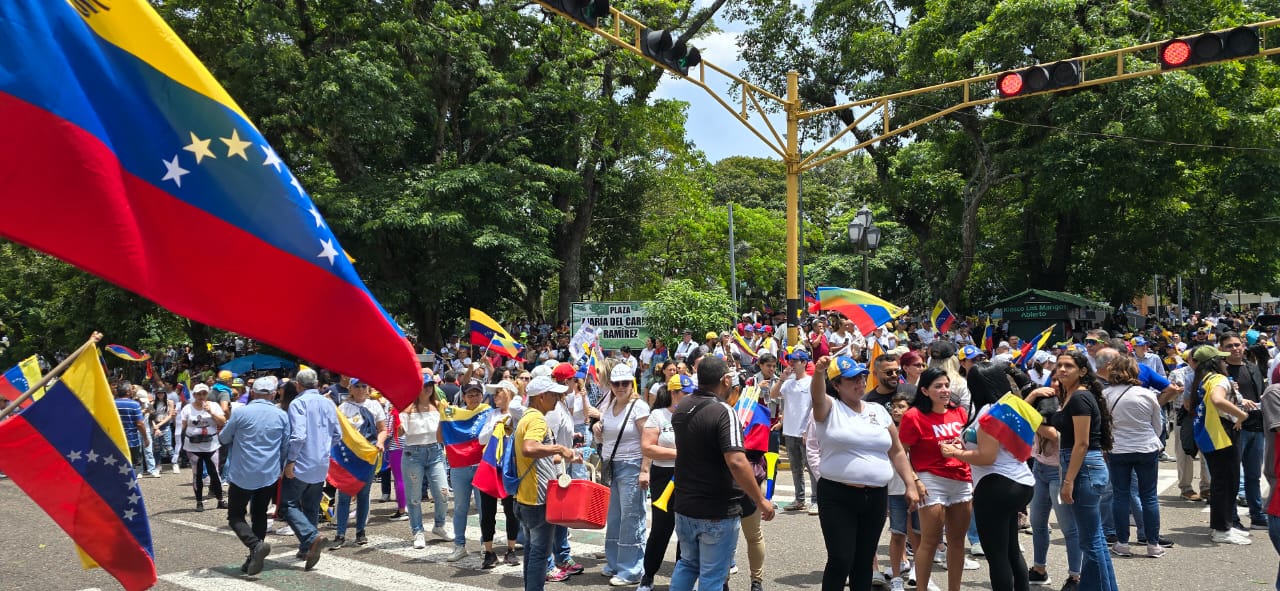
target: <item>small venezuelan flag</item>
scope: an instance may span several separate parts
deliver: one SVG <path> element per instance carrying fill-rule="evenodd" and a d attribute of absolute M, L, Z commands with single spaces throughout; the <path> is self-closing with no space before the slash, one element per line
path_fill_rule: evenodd
<path fill-rule="evenodd" d="M 1042 418 L 1037 410 L 1018 396 L 1008 392 L 979 419 L 979 428 L 993 437 L 1019 461 L 1026 461 L 1031 455 L 1035 432 L 1042 423 Z"/>
<path fill-rule="evenodd" d="M 899 307 L 868 293 L 859 290 L 830 287 L 817 287 L 821 310 L 840 312 L 852 320 L 864 336 L 870 334 L 877 328 L 908 312 L 906 308 Z"/>
<path fill-rule="evenodd" d="M 110 344 L 105 346 L 105 350 L 117 357 L 128 361 L 137 362 L 147 361 L 151 358 L 149 354 L 140 353 L 122 345 L 116 344 Z"/>
<path fill-rule="evenodd" d="M 470 341 L 472 345 L 486 347 L 493 352 L 515 359 L 523 347 L 497 322 L 482 311 L 470 308 Z"/>
<path fill-rule="evenodd" d="M 943 301 L 940 299 L 935 305 L 932 312 L 931 317 L 932 324 L 939 333 L 946 333 L 954 322 L 955 318 Z"/>
<path fill-rule="evenodd" d="M 34 384 L 39 382 L 42 376 L 37 357 L 32 355 L 0 375 L 0 397 L 10 401 L 16 400 Z M 30 398 L 21 404 L 21 408 L 25 408 L 42 396 L 44 392 L 37 392 Z"/>

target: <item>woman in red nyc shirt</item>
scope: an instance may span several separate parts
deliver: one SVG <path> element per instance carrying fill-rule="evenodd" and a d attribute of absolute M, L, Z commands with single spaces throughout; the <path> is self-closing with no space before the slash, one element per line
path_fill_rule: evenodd
<path fill-rule="evenodd" d="M 917 393 L 899 428 L 901 441 L 908 449 L 912 466 L 928 493 L 920 502 L 921 545 L 916 554 L 917 589 L 928 589 L 933 557 L 941 540 L 944 524 L 950 550 L 947 554 L 949 591 L 960 591 L 963 572 L 965 537 L 971 517 L 972 484 L 969 465 L 956 459 L 943 457 L 939 443 L 960 443 L 969 419 L 964 409 L 952 407 L 949 377 L 941 368 L 929 368 L 921 374 Z"/>

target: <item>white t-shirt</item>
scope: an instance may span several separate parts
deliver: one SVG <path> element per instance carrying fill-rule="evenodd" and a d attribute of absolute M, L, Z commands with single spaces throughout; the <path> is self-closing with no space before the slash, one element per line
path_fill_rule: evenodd
<path fill-rule="evenodd" d="M 832 332 L 827 338 L 829 348 L 831 356 L 850 355 L 850 346 L 853 341 L 853 337 L 852 333 L 846 333 L 842 334 L 838 332 Z"/>
<path fill-rule="evenodd" d="M 627 405 L 634 405 L 630 412 L 630 419 L 627 418 L 628 408 L 625 404 L 619 414 L 613 414 L 613 398 L 606 398 L 601 409 L 602 435 L 601 434 L 602 449 L 601 456 L 603 460 L 633 461 L 642 459 L 639 431 L 636 426 L 636 421 L 649 417 L 650 413 L 648 405 L 642 400 L 637 399 Z M 617 449 L 615 454 L 614 447 L 617 440 Z M 619 439 L 620 428 L 623 433 Z M 626 425 L 622 424 L 625 418 Z"/>
<path fill-rule="evenodd" d="M 780 388 L 780 394 L 782 398 L 783 425 L 782 430 L 783 435 L 793 437 L 802 437 L 805 425 L 805 417 L 810 413 L 812 402 L 810 391 L 811 377 L 807 375 L 797 380 L 794 375 L 783 382 Z"/>
<path fill-rule="evenodd" d="M 338 407 L 340 412 L 348 418 L 352 425 L 358 429 L 360 428 L 363 420 L 362 416 L 358 409 L 361 406 L 373 416 L 375 423 L 385 421 L 387 417 L 385 410 L 381 404 L 376 400 L 369 398 L 362 403 L 358 404 L 349 399 Z"/>
<path fill-rule="evenodd" d="M 921 342 L 927 345 L 932 343 L 935 337 L 935 333 L 931 330 L 925 328 L 921 328 L 916 331 L 917 336 Z"/>
<path fill-rule="evenodd" d="M 671 421 L 672 416 L 670 407 L 652 411 L 646 422 L 645 429 L 658 431 L 658 438 L 657 442 L 659 446 L 672 449 L 676 448 L 673 425 Z M 675 460 L 652 460 L 653 465 L 661 467 L 673 468 Z"/>
<path fill-rule="evenodd" d="M 224 416 L 219 404 L 210 401 L 207 406 L 210 410 L 197 410 L 190 402 L 183 408 L 178 417 L 179 425 L 184 425 L 181 444 L 182 450 L 194 452 L 211 452 L 219 449 L 220 445 L 217 436 L 219 430 L 214 419 L 214 415 L 220 418 Z M 186 436 L 202 436 L 212 435 L 208 442 L 194 443 Z"/>
<path fill-rule="evenodd" d="M 437 434 L 441 418 L 439 412 L 427 411 L 414 413 L 400 412 L 400 420 L 405 432 L 403 446 L 425 445 L 437 443 Z"/>
<path fill-rule="evenodd" d="M 974 486 L 985 476 L 993 474 L 999 474 L 1017 483 L 1033 487 L 1035 483 L 1034 477 L 1027 464 L 1017 460 L 1005 447 L 999 446 L 994 464 L 986 466 L 971 465 L 972 475 Z M 992 405 L 988 404 L 981 408 L 978 415 L 979 418 L 988 413 Z M 975 443 L 965 442 L 965 448 L 970 450 L 978 448 Z"/>
<path fill-rule="evenodd" d="M 815 422 L 821 451 L 820 463 L 822 478 L 842 483 L 878 487 L 887 486 L 894 477 L 894 471 L 887 454 L 893 442 L 888 429 L 893 425 L 892 418 L 883 405 L 863 402 L 863 412 L 856 412 L 840 400 L 833 400 L 830 411 L 825 421 Z"/>
<path fill-rule="evenodd" d="M 676 348 L 675 356 L 677 359 L 686 357 L 691 354 L 695 349 L 699 347 L 699 343 L 691 340 L 687 342 L 682 341 Z"/>
<path fill-rule="evenodd" d="M 1158 395 L 1152 390 L 1140 386 L 1120 385 L 1107 386 L 1103 392 L 1105 402 L 1110 410 L 1114 441 L 1111 453 L 1148 453 L 1158 451 L 1163 447 L 1159 437 L 1163 429 Z"/>

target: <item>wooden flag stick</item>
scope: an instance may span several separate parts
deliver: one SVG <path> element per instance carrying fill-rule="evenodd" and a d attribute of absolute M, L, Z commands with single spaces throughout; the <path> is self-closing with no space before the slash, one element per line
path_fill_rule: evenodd
<path fill-rule="evenodd" d="M 103 337 L 103 333 L 95 331 L 89 339 L 74 352 L 33 385 L 15 400 L 10 402 L 0 413 L 0 420 L 4 419 L 16 410 L 20 404 L 26 401 L 60 375 L 82 354 L 91 346 L 97 344 Z"/>

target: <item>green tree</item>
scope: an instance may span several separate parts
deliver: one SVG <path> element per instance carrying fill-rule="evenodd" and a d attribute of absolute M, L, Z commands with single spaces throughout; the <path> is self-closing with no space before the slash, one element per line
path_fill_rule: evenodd
<path fill-rule="evenodd" d="M 691 329 L 696 335 L 713 330 L 718 331 L 736 317 L 734 302 L 719 288 L 699 289 L 690 280 L 678 279 L 669 282 L 645 308 L 651 334 L 672 339 L 683 329 Z"/>

